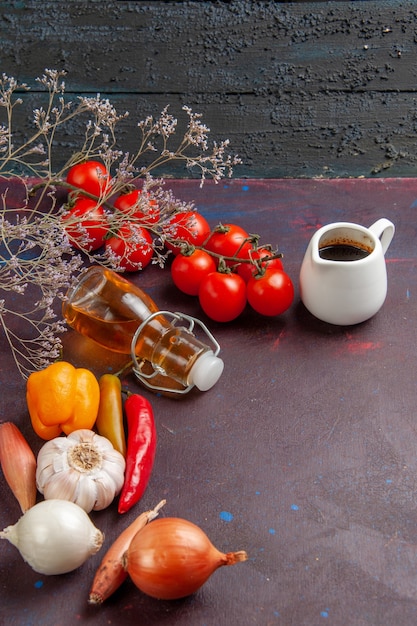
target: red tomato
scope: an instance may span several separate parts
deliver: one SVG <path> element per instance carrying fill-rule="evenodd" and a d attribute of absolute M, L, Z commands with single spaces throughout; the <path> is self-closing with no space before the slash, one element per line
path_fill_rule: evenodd
<path fill-rule="evenodd" d="M 141 190 L 136 189 L 128 193 L 120 195 L 114 202 L 114 207 L 128 216 L 128 217 L 146 224 L 153 224 L 158 222 L 160 213 L 156 200 L 149 200 L 146 202 L 140 202 L 141 194 Z"/>
<path fill-rule="evenodd" d="M 245 242 L 246 239 L 249 239 L 249 235 L 244 229 L 237 225 L 233 224 L 224 224 L 221 231 L 215 229 L 205 245 L 205 248 L 210 251 L 225 257 L 238 257 L 242 256 L 245 258 L 251 248 L 251 244 L 249 241 Z M 227 265 L 232 265 L 234 261 L 227 261 Z M 226 232 L 222 232 L 224 228 Z"/>
<path fill-rule="evenodd" d="M 226 322 L 231 321 L 238 317 L 243 311 L 246 305 L 246 286 L 244 281 L 238 274 L 232 273 L 223 273 L 215 271 L 209 274 L 201 281 L 199 292 L 199 301 L 202 308 L 206 315 L 215 321 L 220 322 Z"/>
<path fill-rule="evenodd" d="M 83 249 L 87 251 L 94 251 L 102 246 L 108 233 L 108 224 L 103 207 L 99 205 L 92 199 L 80 197 L 69 211 L 63 217 L 65 230 L 73 246 L 78 249 Z"/>
<path fill-rule="evenodd" d="M 202 250 L 197 249 L 190 255 L 178 254 L 174 259 L 171 266 L 171 273 L 174 284 L 183 292 L 189 295 L 198 295 L 201 281 L 209 273 L 215 272 L 217 267 L 215 262 L 211 256 L 206 252 Z"/>
<path fill-rule="evenodd" d="M 102 196 L 110 190 L 110 176 L 105 166 L 100 161 L 90 160 L 75 165 L 70 168 L 67 175 L 67 182 L 70 184 L 98 197 Z"/>
<path fill-rule="evenodd" d="M 247 285 L 247 298 L 249 303 L 255 311 L 266 316 L 276 316 L 286 311 L 292 304 L 294 297 L 294 289 L 293 284 L 289 276 L 283 270 L 267 269 L 261 277 L 252 276 Z"/>
<path fill-rule="evenodd" d="M 237 267 L 237 272 L 247 283 L 253 275 L 257 273 L 257 266 L 251 263 L 242 263 Z M 266 248 L 260 248 L 257 250 L 250 250 L 248 254 L 241 258 L 250 258 L 257 261 L 267 257 L 271 256 L 272 252 Z M 262 262 L 262 266 L 263 268 L 283 270 L 283 264 L 280 258 L 276 258 L 266 262 Z"/>
<path fill-rule="evenodd" d="M 109 256 L 116 257 L 117 264 L 119 268 L 129 272 L 144 269 L 151 261 L 153 254 L 152 238 L 148 230 L 132 223 L 126 223 L 121 226 L 117 234 L 110 237 L 105 241 L 106 252 Z"/>
<path fill-rule="evenodd" d="M 206 240 L 210 233 L 210 226 L 204 217 L 199 212 L 190 211 L 175 214 L 169 221 L 165 229 L 165 234 L 171 239 L 183 241 L 196 246 L 201 246 Z M 180 252 L 181 246 L 176 245 L 168 241 L 165 246 L 175 254 Z"/>

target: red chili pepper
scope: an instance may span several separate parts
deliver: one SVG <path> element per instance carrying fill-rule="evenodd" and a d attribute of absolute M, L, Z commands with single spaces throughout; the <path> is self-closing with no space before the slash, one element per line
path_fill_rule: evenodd
<path fill-rule="evenodd" d="M 125 513 L 141 498 L 148 484 L 152 470 L 155 456 L 157 436 L 152 406 L 148 400 L 139 394 L 132 394 L 127 399 L 124 406 L 127 420 L 127 446 L 125 478 L 118 505 L 118 513 Z"/>

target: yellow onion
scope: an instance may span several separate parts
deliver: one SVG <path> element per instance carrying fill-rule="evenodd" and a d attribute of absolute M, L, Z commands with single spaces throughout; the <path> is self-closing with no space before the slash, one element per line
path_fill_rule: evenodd
<path fill-rule="evenodd" d="M 247 555 L 244 551 L 224 553 L 215 548 L 203 530 L 191 522 L 178 518 L 161 518 L 150 523 L 135 535 L 123 557 L 123 564 L 135 585 L 146 594 L 155 598 L 168 600 L 182 598 L 197 591 L 220 566 L 231 565 L 247 560 Z"/>
<path fill-rule="evenodd" d="M 142 528 L 157 516 L 161 507 L 166 503 L 163 499 L 154 509 L 143 513 L 136 518 L 117 538 L 110 547 L 103 558 L 94 578 L 90 592 L 88 602 L 95 605 L 101 604 L 116 591 L 124 581 L 128 575 L 123 566 L 122 559 L 123 556 L 129 546 L 132 539 Z"/>

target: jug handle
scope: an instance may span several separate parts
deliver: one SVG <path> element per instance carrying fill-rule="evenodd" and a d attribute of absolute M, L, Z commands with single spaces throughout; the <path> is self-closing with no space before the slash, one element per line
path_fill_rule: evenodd
<path fill-rule="evenodd" d="M 395 227 L 393 223 L 389 220 L 385 218 L 381 218 L 369 227 L 369 230 L 373 232 L 376 237 L 380 239 L 382 245 L 383 253 L 385 253 L 389 246 L 391 242 L 395 232 Z"/>

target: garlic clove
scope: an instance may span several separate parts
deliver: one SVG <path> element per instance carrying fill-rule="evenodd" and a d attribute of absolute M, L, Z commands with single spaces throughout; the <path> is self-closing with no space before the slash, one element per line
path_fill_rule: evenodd
<path fill-rule="evenodd" d="M 68 472 L 57 474 L 52 474 L 48 481 L 44 484 L 43 491 L 41 491 L 46 499 L 58 499 L 71 501 L 75 501 L 76 497 L 78 478 L 72 470 Z"/>
<path fill-rule="evenodd" d="M 67 454 L 70 448 L 68 445 L 67 447 L 57 448 L 52 454 L 52 460 L 51 465 L 53 473 L 65 472 L 69 470 L 70 468 L 68 460 Z"/>
<path fill-rule="evenodd" d="M 44 490 L 44 487 L 55 474 L 54 469 L 52 463 L 45 466 L 39 464 L 38 462 L 36 470 L 36 485 L 39 492 L 43 494 Z"/>
<path fill-rule="evenodd" d="M 43 494 L 44 485 L 56 474 L 63 471 L 67 471 L 69 467 L 66 452 L 69 447 L 65 437 L 61 437 L 48 441 L 42 448 L 42 454 L 38 455 L 38 459 L 36 473 L 36 481 L 38 489 Z"/>
<path fill-rule="evenodd" d="M 94 510 L 101 510 L 107 507 L 112 501 L 114 499 L 111 494 L 115 493 L 115 485 L 113 479 L 106 472 L 102 472 L 101 476 L 95 481 L 95 483 L 97 490 L 97 498 L 96 502 L 94 506 Z"/>
<path fill-rule="evenodd" d="M 115 462 L 106 458 L 103 461 L 103 470 L 111 477 L 113 482 L 116 495 L 120 492 L 124 482 L 124 474 L 125 464 L 123 464 L 123 472 L 120 472 L 121 461 Z"/>
<path fill-rule="evenodd" d="M 114 448 L 111 442 L 105 437 L 94 433 L 94 443 L 101 446 L 100 447 L 104 454 L 105 453 L 110 452 L 117 452 Z"/>
<path fill-rule="evenodd" d="M 96 442 L 98 435 L 93 431 L 86 429 L 81 429 L 74 431 L 68 435 L 66 439 L 67 441 L 66 445 L 71 448 L 72 446 L 82 442 L 87 443 L 91 443 Z"/>
<path fill-rule="evenodd" d="M 88 476 L 80 474 L 78 478 L 77 485 L 77 490 L 76 495 L 73 501 L 86 511 L 88 513 L 93 510 L 96 504 L 98 491 L 97 486 L 97 480 L 92 480 Z"/>
<path fill-rule="evenodd" d="M 60 450 L 65 450 L 69 448 L 70 446 L 67 438 L 63 436 L 58 437 L 45 443 L 46 449 L 50 449 L 55 451 Z"/>

